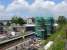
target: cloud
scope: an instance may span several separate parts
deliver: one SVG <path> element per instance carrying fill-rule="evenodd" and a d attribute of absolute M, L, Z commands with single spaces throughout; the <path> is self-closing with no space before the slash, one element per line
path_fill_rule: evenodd
<path fill-rule="evenodd" d="M 29 11 L 34 12 L 32 11 L 36 11 L 40 9 L 52 9 L 55 3 L 51 1 L 45 1 L 44 3 L 44 0 L 37 0 L 31 5 L 27 4 L 29 3 L 24 0 L 15 0 L 14 2 L 9 5 L 8 4 L 7 11 L 13 12 L 11 11 L 18 11 L 16 12 L 21 11 L 25 11 L 25 10 L 29 12 Z"/>
<path fill-rule="evenodd" d="M 45 0 L 34 0 L 36 1 L 31 4 L 32 5 L 28 4 L 28 2 L 24 0 L 15 0 L 11 3 L 10 3 L 5 9 L 3 5 L 0 5 L 0 15 L 4 16 L 8 17 L 7 16 L 12 16 L 16 15 L 21 16 L 53 16 L 58 17 L 56 16 L 62 15 L 67 16 L 66 12 L 67 14 L 67 3 L 64 1 L 60 2 L 62 3 L 57 4 L 54 2 L 49 0 L 45 1 L 47 0 L 43 1 Z M 7 18 L 9 19 L 11 17 Z M 5 15 L 3 15 L 3 14 L 4 14 Z"/>
<path fill-rule="evenodd" d="M 52 15 L 51 11 L 55 5 L 55 3 L 51 1 L 47 1 L 39 0 L 41 1 L 36 0 L 35 3 L 34 3 L 30 6 L 30 10 L 33 15 L 34 17 L 34 15 L 37 16 L 47 16 L 49 14 L 50 17 Z"/>
<path fill-rule="evenodd" d="M 9 11 L 16 11 L 26 9 L 28 7 L 28 3 L 26 1 L 22 0 L 16 0 L 14 1 L 10 4 L 8 5 L 7 10 L 7 11 L 11 10 Z"/>
<path fill-rule="evenodd" d="M 4 6 L 2 5 L 0 5 L 0 12 L 3 12 L 4 8 Z"/>
<path fill-rule="evenodd" d="M 53 10 L 55 16 L 61 16 L 59 15 L 66 16 L 67 18 L 67 13 L 66 15 L 67 11 L 67 3 L 63 1 L 63 2 L 60 3 L 55 6 Z"/>
<path fill-rule="evenodd" d="M 63 0 L 66 2 L 67 2 L 67 0 Z"/>
<path fill-rule="evenodd" d="M 0 5 L 0 16 L 3 15 L 5 8 L 3 5 Z"/>

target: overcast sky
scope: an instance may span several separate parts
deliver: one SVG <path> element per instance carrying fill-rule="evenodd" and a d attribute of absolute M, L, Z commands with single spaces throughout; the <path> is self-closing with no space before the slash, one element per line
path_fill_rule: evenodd
<path fill-rule="evenodd" d="M 61 15 L 66 16 L 67 16 L 67 0 L 0 0 L 0 19 L 10 19 L 11 17 L 16 15 L 17 16 L 21 16 L 23 18 L 30 17 L 31 16 L 35 17 L 38 16 L 42 16 L 47 17 L 48 15 L 48 17 L 52 16 L 56 18 Z M 25 16 L 26 17 L 24 17 L 24 16 Z"/>

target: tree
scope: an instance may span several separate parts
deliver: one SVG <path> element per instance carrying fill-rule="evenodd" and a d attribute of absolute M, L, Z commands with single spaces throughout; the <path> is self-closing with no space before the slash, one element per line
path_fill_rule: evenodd
<path fill-rule="evenodd" d="M 21 17 L 14 16 L 11 21 L 13 23 L 22 25 L 26 23 Z"/>
<path fill-rule="evenodd" d="M 8 21 L 6 25 L 9 26 L 10 26 L 11 23 Z"/>
<path fill-rule="evenodd" d="M 17 23 L 18 19 L 16 16 L 14 16 L 11 21 L 13 23 L 17 24 L 18 22 Z"/>
<path fill-rule="evenodd" d="M 17 23 L 18 21 L 18 24 L 22 25 L 26 23 L 23 19 L 19 17 Z"/>
<path fill-rule="evenodd" d="M 57 20 L 58 24 L 61 24 L 59 25 L 64 24 L 66 23 L 66 18 L 63 16 L 59 16 L 58 21 Z"/>
<path fill-rule="evenodd" d="M 0 26 L 4 26 L 4 24 L 2 23 L 0 23 Z"/>

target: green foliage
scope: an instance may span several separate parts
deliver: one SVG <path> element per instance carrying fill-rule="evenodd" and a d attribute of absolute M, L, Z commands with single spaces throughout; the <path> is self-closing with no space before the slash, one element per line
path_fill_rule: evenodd
<path fill-rule="evenodd" d="M 22 25 L 26 23 L 21 17 L 14 16 L 11 21 L 13 23 Z"/>
<path fill-rule="evenodd" d="M 55 33 L 53 34 L 49 37 L 48 38 L 47 40 L 41 42 L 43 46 L 47 44 L 49 40 L 50 41 L 54 41 L 54 44 L 47 50 L 64 50 L 65 40 L 64 42 L 65 38 L 65 35 L 66 37 L 64 29 L 67 27 L 67 24 L 65 25 L 61 26 L 63 25 L 59 26 L 62 28 L 60 29 Z"/>
<path fill-rule="evenodd" d="M 9 26 L 10 26 L 11 23 L 8 21 L 6 25 Z"/>
<path fill-rule="evenodd" d="M 5 24 L 1 23 L 0 22 L 0 26 L 3 26 Z"/>
<path fill-rule="evenodd" d="M 61 29 L 49 38 L 49 40 L 55 41 L 54 42 L 53 46 L 48 50 L 64 50 L 65 43 L 64 40 L 65 35 L 66 37 L 65 32 L 64 30 L 66 26 L 65 24 Z"/>
<path fill-rule="evenodd" d="M 65 24 L 67 22 L 65 17 L 63 16 L 59 16 L 58 21 L 56 21 L 60 24 Z"/>
<path fill-rule="evenodd" d="M 58 39 L 54 42 L 53 46 L 48 50 L 64 50 L 64 41 L 59 39 Z"/>
<path fill-rule="evenodd" d="M 64 44 L 65 46 L 64 39 L 61 37 L 63 36 L 60 36 L 54 39 L 54 43 L 53 46 L 48 50 L 64 50 Z"/>
<path fill-rule="evenodd" d="M 22 18 L 18 18 L 18 21 L 17 22 L 21 25 L 25 24 L 26 23 Z"/>
<path fill-rule="evenodd" d="M 18 17 L 14 16 L 11 21 L 13 23 L 17 24 L 18 22 Z"/>

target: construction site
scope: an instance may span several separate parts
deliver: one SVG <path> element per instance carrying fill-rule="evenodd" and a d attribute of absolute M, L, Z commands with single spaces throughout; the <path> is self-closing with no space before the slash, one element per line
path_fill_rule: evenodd
<path fill-rule="evenodd" d="M 0 50 L 38 50 L 43 47 L 40 42 L 43 40 L 45 40 L 51 35 L 55 32 L 56 26 L 55 26 L 56 25 L 54 20 L 53 17 L 44 18 L 44 17 L 36 17 L 36 18 L 34 18 L 35 19 L 35 23 L 34 24 L 30 24 L 30 23 L 24 24 L 24 26 L 14 25 L 8 27 L 8 26 L 2 26 L 2 25 L 0 25 Z M 55 24 L 55 25 L 54 25 Z"/>

